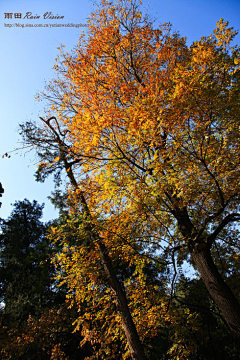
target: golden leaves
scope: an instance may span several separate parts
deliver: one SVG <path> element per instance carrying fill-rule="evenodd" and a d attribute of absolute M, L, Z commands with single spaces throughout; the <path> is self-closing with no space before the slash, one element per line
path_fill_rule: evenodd
<path fill-rule="evenodd" d="M 144 338 L 143 331 L 153 337 L 158 332 L 163 320 L 171 322 L 175 328 L 176 342 L 169 351 L 170 355 L 177 351 L 183 359 L 190 356 L 179 339 L 184 331 L 179 325 L 180 319 L 173 309 L 166 315 L 166 303 L 157 290 L 148 285 L 144 270 L 148 263 L 142 254 L 155 256 L 159 249 L 167 254 L 174 247 L 185 245 L 186 239 L 179 229 L 175 211 L 189 210 L 189 220 L 197 232 L 210 219 L 215 219 L 221 211 L 224 202 L 230 206 L 232 201 L 239 193 L 239 136 L 239 52 L 228 46 L 236 33 L 221 19 L 213 35 L 203 38 L 187 48 L 185 40 L 172 32 L 168 23 L 154 30 L 152 24 L 135 12 L 133 26 L 128 28 L 130 11 L 103 2 L 103 7 L 92 17 L 88 39 L 81 37 L 74 53 L 70 55 L 62 53 L 61 61 L 56 68 L 61 77 L 50 89 L 58 99 L 51 110 L 59 113 L 59 128 L 67 128 L 68 158 L 75 165 L 68 169 L 73 171 L 79 190 L 69 192 L 69 198 L 72 202 L 72 217 L 66 225 L 52 229 L 52 237 L 61 241 L 62 249 L 56 260 L 61 269 L 59 276 L 69 287 L 68 301 L 71 307 L 75 300 L 78 305 L 87 304 L 88 310 L 77 319 L 84 324 L 84 337 L 107 345 L 117 337 L 123 339 L 118 317 L 108 305 L 113 296 L 100 263 L 97 245 L 90 236 L 89 223 L 99 235 L 118 267 L 135 268 L 123 281 L 129 297 L 132 312 L 140 334 Z M 78 212 L 79 208 L 78 197 L 84 193 L 92 216 L 91 221 Z M 43 168 L 62 161 L 61 156 L 56 156 L 51 164 L 41 164 Z M 183 317 L 191 324 L 195 324 L 195 320 L 186 312 Z M 179 255 L 180 262 L 186 255 L 185 247 Z M 96 330 L 89 330 L 90 321 L 96 325 Z M 82 224 L 78 223 L 75 217 L 81 218 Z M 81 163 L 74 162 L 76 158 L 81 159 Z M 111 324 L 107 331 L 106 322 Z M 208 227 L 215 227 L 214 221 Z"/>

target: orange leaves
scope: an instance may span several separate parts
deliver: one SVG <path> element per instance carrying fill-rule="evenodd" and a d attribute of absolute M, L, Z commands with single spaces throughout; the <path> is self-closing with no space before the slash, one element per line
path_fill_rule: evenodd
<path fill-rule="evenodd" d="M 230 176 L 234 184 L 236 176 L 231 176 L 234 164 L 236 170 L 236 160 L 232 164 L 229 157 L 236 159 L 238 152 L 231 150 L 232 142 L 237 141 L 239 130 L 235 125 L 238 114 L 237 95 L 239 88 L 237 77 L 239 65 L 237 50 L 226 50 L 235 33 L 221 19 L 214 34 L 194 43 L 190 48 L 186 46 L 185 39 L 172 32 L 169 24 L 164 24 L 157 29 L 153 28 L 151 22 L 141 17 L 136 3 L 124 3 L 125 7 L 104 2 L 90 22 L 91 27 L 88 39 L 80 38 L 79 44 L 72 55 L 64 54 L 57 70 L 61 78 L 52 89 L 54 93 L 59 86 L 60 101 L 55 108 L 59 115 L 61 126 L 67 127 L 67 135 L 71 148 L 71 152 L 83 159 L 76 171 L 83 192 L 88 194 L 92 212 L 104 217 L 111 216 L 111 210 L 117 208 L 132 209 L 138 203 L 156 204 L 157 195 L 163 200 L 157 211 L 161 208 L 167 211 L 172 206 L 166 193 L 170 191 L 179 199 L 179 204 L 191 204 L 198 207 L 199 201 L 208 205 L 210 211 L 214 210 L 216 194 L 220 191 L 213 180 L 217 175 L 227 196 L 229 184 L 226 180 Z M 91 185 L 84 180 L 88 175 L 92 180 Z M 227 45 L 224 49 L 219 46 L 223 43 Z M 55 162 L 60 161 L 59 157 L 55 157 Z M 232 140 L 227 145 L 226 138 Z M 230 172 L 226 175 L 228 167 Z"/>
<path fill-rule="evenodd" d="M 61 54 L 56 69 L 59 77 L 49 86 L 46 98 L 52 102 L 51 110 L 57 118 L 49 124 L 45 121 L 44 135 L 50 133 L 39 171 L 52 171 L 64 168 L 71 179 L 73 187 L 69 187 L 70 219 L 66 224 L 52 230 L 51 236 L 61 242 L 62 250 L 56 261 L 60 268 L 59 278 L 69 286 L 68 302 L 71 307 L 76 302 L 80 308 L 87 303 L 88 311 L 79 317 L 79 324 L 84 324 L 84 337 L 96 343 L 103 343 L 107 346 L 117 338 L 123 339 L 118 317 L 114 315 L 115 310 L 108 306 L 114 296 L 100 262 L 98 248 L 99 239 L 91 235 L 96 231 L 107 250 L 117 269 L 130 271 L 123 281 L 140 334 L 144 339 L 144 331 L 151 336 L 158 332 L 163 320 L 180 324 L 180 317 L 173 311 L 166 315 L 166 302 L 148 283 L 144 270 L 148 264 L 145 255 L 156 256 L 160 251 L 169 260 L 171 252 L 181 248 L 178 257 L 179 264 L 194 247 L 189 245 L 190 237 L 193 245 L 196 238 L 205 236 L 221 223 L 224 212 L 237 210 L 239 195 L 239 141 L 240 137 L 239 116 L 239 50 L 230 47 L 230 42 L 236 33 L 221 20 L 214 34 L 195 42 L 191 47 L 186 47 L 186 39 L 172 32 L 169 24 L 164 24 L 156 30 L 147 18 L 141 17 L 135 2 L 117 3 L 113 6 L 105 1 L 90 21 L 88 38 L 81 37 L 78 45 L 72 54 Z M 176 333 L 176 343 L 169 353 L 179 352 L 181 358 L 190 357 L 178 337 L 185 332 L 178 326 Z M 79 200 L 83 193 L 90 212 L 78 211 L 82 204 Z M 186 313 L 183 317 L 194 324 L 194 320 Z M 98 330 L 89 328 L 92 321 Z M 111 324 L 108 332 L 105 319 Z"/>
<path fill-rule="evenodd" d="M 214 30 L 214 34 L 217 40 L 217 45 L 219 46 L 223 46 L 223 47 L 225 50 L 227 46 L 229 46 L 234 37 L 238 34 L 238 31 L 234 31 L 232 27 L 230 28 L 228 27 L 229 23 L 228 21 L 225 21 L 221 18 L 217 23 L 216 29 Z"/>

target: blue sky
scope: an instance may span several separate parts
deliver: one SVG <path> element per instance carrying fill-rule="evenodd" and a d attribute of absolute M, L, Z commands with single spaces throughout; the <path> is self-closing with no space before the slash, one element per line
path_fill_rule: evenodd
<path fill-rule="evenodd" d="M 53 65 L 58 54 L 58 47 L 62 44 L 66 44 L 66 50 L 71 50 L 78 42 L 80 31 L 87 31 L 86 27 L 75 27 L 71 25 L 86 24 L 89 15 L 94 8 L 93 1 L 83 0 L 54 0 L 50 1 L 38 0 L 0 0 L 0 66 L 1 70 L 0 77 L 0 180 L 5 190 L 2 199 L 2 206 L 0 210 L 0 217 L 5 218 L 9 216 L 12 209 L 11 203 L 26 198 L 30 200 L 36 199 L 39 203 L 45 203 L 44 221 L 57 217 L 57 213 L 47 197 L 55 187 L 51 178 L 45 184 L 35 182 L 34 174 L 36 167 L 36 160 L 33 154 L 25 154 L 20 151 L 16 154 L 9 152 L 18 146 L 21 139 L 18 133 L 18 125 L 28 120 L 37 120 L 43 113 L 43 105 L 35 100 L 36 93 L 42 90 L 46 82 L 54 77 Z M 188 44 L 212 33 L 218 20 L 222 17 L 226 20 L 236 29 L 240 29 L 240 0 L 151 0 L 147 1 L 143 0 L 143 5 L 148 11 L 151 17 L 155 18 L 157 23 L 171 22 L 174 30 L 178 30 L 181 36 L 186 36 Z M 3 24 L 71 24 L 69 27 L 26 27 L 17 26 L 7 27 Z M 43 15 L 47 12 L 55 16 L 65 16 L 59 20 L 43 19 Z M 27 12 L 31 12 L 33 16 L 40 16 L 40 19 L 23 19 Z M 13 13 L 12 19 L 5 19 L 5 13 Z M 11 158 L 2 158 L 2 155 L 7 152 L 11 154 Z M 22 19 L 13 18 L 16 13 L 22 14 Z M 240 44 L 240 34 L 235 41 Z"/>

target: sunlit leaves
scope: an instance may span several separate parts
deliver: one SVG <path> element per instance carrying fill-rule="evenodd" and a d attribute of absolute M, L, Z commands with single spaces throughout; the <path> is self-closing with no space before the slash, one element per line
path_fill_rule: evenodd
<path fill-rule="evenodd" d="M 94 229 L 118 267 L 135 268 L 123 281 L 140 333 L 141 325 L 148 310 L 147 299 L 155 292 L 147 288 L 147 279 L 144 270 L 150 258 L 157 262 L 160 252 L 166 262 L 174 263 L 174 253 L 180 265 L 198 246 L 199 242 L 208 243 L 209 249 L 217 241 L 223 228 L 239 220 L 239 179 L 240 173 L 239 158 L 240 118 L 239 97 L 240 51 L 237 46 L 230 47 L 236 32 L 221 19 L 212 35 L 200 39 L 188 47 L 185 39 L 173 32 L 169 23 L 155 28 L 149 18 L 140 14 L 138 1 L 120 1 L 113 4 L 105 0 L 89 21 L 89 32 L 87 36 L 81 35 L 77 46 L 71 54 L 65 53 L 62 48 L 55 68 L 57 75 L 42 95 L 50 104 L 48 120 L 41 118 L 42 124 L 38 129 L 30 124 L 23 129 L 28 143 L 36 146 L 41 162 L 37 173 L 39 181 L 52 173 L 59 174 L 64 168 L 70 181 L 68 190 L 69 210 L 71 217 L 68 223 L 52 230 L 52 238 L 60 242 L 62 247 L 57 262 L 61 268 L 60 279 L 70 287 L 69 302 L 91 303 L 91 313 L 85 313 L 95 323 L 109 317 L 111 325 L 115 320 L 118 336 L 122 338 L 119 322 L 111 308 L 107 314 L 103 310 L 112 295 L 99 259 L 98 241 L 89 234 Z M 79 212 L 79 198 L 83 193 L 89 207 L 89 213 Z M 136 294 L 140 289 L 146 296 L 141 303 Z M 232 262 L 238 252 L 232 248 L 230 257 Z M 179 342 L 171 349 L 171 355 L 180 347 Z M 161 315 L 160 304 L 165 299 L 157 300 L 158 310 Z M 179 351 L 180 357 L 187 358 L 188 354 Z M 92 330 L 96 339 L 102 335 Z M 161 321 L 153 316 L 152 324 Z M 92 332 L 86 328 L 87 337 Z"/>

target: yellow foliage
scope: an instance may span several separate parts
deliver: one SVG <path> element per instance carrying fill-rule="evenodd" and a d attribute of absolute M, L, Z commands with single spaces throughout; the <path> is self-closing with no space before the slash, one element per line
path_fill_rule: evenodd
<path fill-rule="evenodd" d="M 149 290 L 144 269 L 148 261 L 143 255 L 154 257 L 159 250 L 168 257 L 174 249 L 179 249 L 179 264 L 197 246 L 198 242 L 222 224 L 228 215 L 238 211 L 239 201 L 240 154 L 239 79 L 240 69 L 239 48 L 229 46 L 236 33 L 221 18 L 213 34 L 193 43 L 189 48 L 186 44 L 186 39 L 173 32 L 169 24 L 164 24 L 155 29 L 150 21 L 141 15 L 132 2 L 123 1 L 124 6 L 103 1 L 101 7 L 90 19 L 88 37 L 81 36 L 78 45 L 72 54 L 61 53 L 55 68 L 59 76 L 58 80 L 49 85 L 48 93 L 60 94 L 53 109 L 59 116 L 54 128 L 58 135 L 55 139 L 65 157 L 64 166 L 71 184 L 68 191 L 72 212 L 77 218 L 81 196 L 85 197 L 90 215 L 83 211 L 79 217 L 84 225 L 69 222 L 68 227 L 52 228 L 52 238 L 62 241 L 63 249 L 57 260 L 65 276 L 60 275 L 69 287 L 71 295 L 68 300 L 91 305 L 91 321 L 102 324 L 104 331 L 88 330 L 89 312 L 82 316 L 86 338 L 92 338 L 97 342 L 111 342 L 117 335 L 124 341 L 120 323 L 109 303 L 114 296 L 106 282 L 106 277 L 100 264 L 97 241 L 92 241 L 90 229 L 94 229 L 107 249 L 111 258 L 117 261 L 119 266 L 136 267 L 132 277 L 125 279 L 124 283 L 140 336 L 144 340 L 143 330 L 151 336 L 158 332 L 163 318 L 162 301 L 154 299 L 154 288 Z M 187 359 L 192 350 L 190 344 L 186 351 L 178 340 L 168 353 L 176 358 Z M 41 169 L 53 167 L 63 163 L 63 156 L 56 156 L 52 163 L 42 162 Z M 168 322 L 178 321 L 173 310 L 168 316 Z M 150 310 L 149 299 L 152 295 L 156 307 Z M 105 329 L 104 318 L 112 324 L 109 329 Z M 184 314 L 185 318 L 191 321 L 190 314 Z M 140 299 L 137 294 L 145 294 Z"/>

